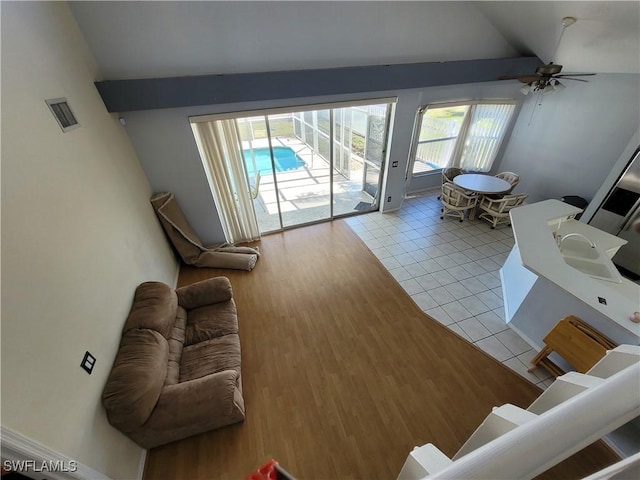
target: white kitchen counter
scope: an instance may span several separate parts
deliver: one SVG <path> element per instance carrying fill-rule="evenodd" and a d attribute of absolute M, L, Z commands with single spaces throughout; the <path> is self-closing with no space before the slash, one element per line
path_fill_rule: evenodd
<path fill-rule="evenodd" d="M 516 245 L 501 270 L 507 322 L 536 348 L 541 349 L 543 336 L 563 317 L 570 314 L 576 315 L 618 343 L 640 344 L 640 325 L 631 321 L 630 317 L 634 311 L 640 311 L 640 286 L 624 278 L 620 284 L 594 278 L 566 264 L 554 239 L 553 231 L 563 235 L 570 233 L 581 233 L 597 244 L 599 248 L 611 256 L 626 241 L 573 219 L 582 210 L 557 200 L 546 201 L 514 208 L 510 214 Z"/>

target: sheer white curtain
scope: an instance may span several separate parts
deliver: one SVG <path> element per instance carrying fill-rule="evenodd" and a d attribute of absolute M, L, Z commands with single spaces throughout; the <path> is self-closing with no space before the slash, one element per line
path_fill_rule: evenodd
<path fill-rule="evenodd" d="M 515 109 L 515 104 L 475 104 L 472 109 L 470 120 L 461 136 L 464 140 L 459 159 L 456 163 L 462 170 L 485 172 L 489 171 L 496 156 L 505 134 L 511 117 Z"/>
<path fill-rule="evenodd" d="M 241 140 L 235 119 L 191 123 L 201 157 L 211 185 L 214 198 L 221 220 L 227 242 L 231 244 L 255 240 L 260 237 L 259 229 L 251 196 L 241 144 Z"/>

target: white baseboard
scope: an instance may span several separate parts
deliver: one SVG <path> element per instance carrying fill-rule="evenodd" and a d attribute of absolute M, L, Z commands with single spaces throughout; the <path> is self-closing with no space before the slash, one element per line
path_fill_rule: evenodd
<path fill-rule="evenodd" d="M 147 449 L 144 449 L 141 455 L 138 471 L 137 480 L 142 480 L 144 473 L 148 451 Z"/>
<path fill-rule="evenodd" d="M 4 467 L 4 461 L 32 461 L 31 467 L 36 469 L 24 473 L 29 476 L 36 474 L 39 479 L 54 480 L 109 480 L 109 477 L 58 452 L 53 450 L 46 446 L 6 427 L 0 427 L 1 439 L 1 454 Z M 49 466 L 45 470 L 44 463 Z"/>
<path fill-rule="evenodd" d="M 405 195 L 405 198 L 408 199 L 424 196 L 431 193 L 435 191 L 441 191 L 441 185 L 436 185 L 438 186 L 432 186 L 417 190 L 409 192 Z"/>
<path fill-rule="evenodd" d="M 172 287 L 175 289 L 177 286 L 181 265 L 181 263 L 178 259 L 176 269 L 174 276 Z"/>

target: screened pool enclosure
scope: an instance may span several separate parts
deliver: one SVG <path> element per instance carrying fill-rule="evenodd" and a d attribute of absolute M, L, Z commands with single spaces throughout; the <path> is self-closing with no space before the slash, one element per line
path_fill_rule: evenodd
<path fill-rule="evenodd" d="M 217 119 L 215 117 L 192 119 L 192 125 L 220 216 L 236 217 L 240 208 L 249 216 L 254 215 L 260 234 L 348 215 L 378 210 L 378 196 L 383 168 L 391 107 L 391 102 L 340 104 L 324 105 L 320 108 L 281 109 Z M 233 178 L 229 181 L 238 183 L 232 193 L 224 192 L 226 185 L 220 185 L 219 177 L 225 173 L 246 179 Z M 231 239 L 237 242 L 244 234 L 230 235 Z M 236 218 L 220 218 L 223 222 L 234 223 Z M 241 200 L 245 195 L 250 201 L 251 209 Z M 226 197 L 233 196 L 234 207 Z M 208 143 L 207 136 L 215 139 Z"/>

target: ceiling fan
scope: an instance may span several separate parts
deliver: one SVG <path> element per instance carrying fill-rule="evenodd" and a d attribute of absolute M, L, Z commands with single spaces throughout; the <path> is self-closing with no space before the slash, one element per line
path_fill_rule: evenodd
<path fill-rule="evenodd" d="M 548 64 L 538 67 L 534 74 L 505 76 L 500 77 L 500 80 L 509 80 L 516 79 L 525 84 L 520 90 L 525 95 L 531 92 L 538 92 L 544 94 L 552 93 L 563 90 L 566 87 L 559 81 L 560 79 L 587 82 L 587 80 L 572 77 L 585 76 L 592 76 L 596 73 L 577 73 L 561 74 L 563 66 L 549 61 Z M 563 17 L 561 24 L 563 28 L 555 48 L 554 57 L 557 52 L 561 40 L 564 34 L 566 28 L 576 23 L 577 19 L 574 17 Z"/>

